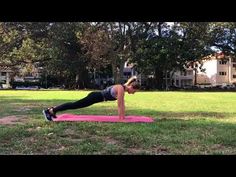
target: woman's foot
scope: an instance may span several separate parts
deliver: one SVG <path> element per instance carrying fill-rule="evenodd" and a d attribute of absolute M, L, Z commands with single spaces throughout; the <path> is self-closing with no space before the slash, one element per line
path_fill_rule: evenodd
<path fill-rule="evenodd" d="M 49 111 L 51 115 L 53 118 L 57 118 L 56 113 L 54 111 L 52 106 L 50 109 L 49 107 Z"/>
<path fill-rule="evenodd" d="M 49 121 L 53 121 L 52 116 L 49 111 L 49 109 L 46 109 L 42 111 L 43 114 L 45 118 L 45 120 Z"/>
<path fill-rule="evenodd" d="M 53 107 L 43 110 L 43 114 L 46 120 L 49 121 L 53 121 L 53 118 L 57 118 L 57 117 L 54 111 L 53 112 Z"/>

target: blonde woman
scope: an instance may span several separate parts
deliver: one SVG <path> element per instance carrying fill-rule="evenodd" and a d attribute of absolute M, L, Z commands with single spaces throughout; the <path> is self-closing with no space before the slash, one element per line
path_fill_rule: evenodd
<path fill-rule="evenodd" d="M 44 110 L 43 111 L 44 116 L 47 121 L 51 121 L 56 118 L 56 113 L 58 112 L 67 110 L 72 109 L 77 109 L 87 107 L 96 103 L 102 102 L 105 101 L 112 101 L 117 100 L 118 106 L 117 104 L 119 120 L 123 120 L 125 117 L 125 104 L 124 100 L 125 92 L 129 94 L 134 94 L 140 87 L 136 76 L 132 76 L 125 84 L 121 84 L 113 85 L 101 91 L 94 91 L 89 93 L 86 97 L 79 100 L 75 102 L 64 103 L 64 104 L 54 107 L 49 108 Z"/>

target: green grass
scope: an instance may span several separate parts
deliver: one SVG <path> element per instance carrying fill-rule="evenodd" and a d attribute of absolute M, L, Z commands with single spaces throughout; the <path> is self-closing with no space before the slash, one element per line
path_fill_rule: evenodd
<path fill-rule="evenodd" d="M 138 92 L 133 95 L 126 94 L 126 111 L 127 115 L 142 115 L 154 117 L 155 123 L 118 123 L 60 122 L 46 122 L 41 113 L 42 109 L 48 107 L 71 101 L 75 101 L 87 95 L 88 91 L 9 91 L 2 90 L 0 93 L 0 120 L 8 116 L 13 116 L 18 117 L 21 124 L 0 125 L 0 154 L 151 154 L 232 154 L 236 154 L 236 108 L 236 93 L 226 92 Z M 117 102 L 103 102 L 81 109 L 67 111 L 67 113 L 88 114 L 96 114 L 117 115 Z"/>

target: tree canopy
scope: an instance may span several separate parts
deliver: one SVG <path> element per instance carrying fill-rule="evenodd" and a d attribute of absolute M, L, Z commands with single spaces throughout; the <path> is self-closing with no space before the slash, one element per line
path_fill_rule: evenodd
<path fill-rule="evenodd" d="M 165 84 L 163 78 L 168 75 L 170 71 L 180 70 L 191 63 L 198 61 L 205 56 L 215 52 L 219 50 L 234 56 L 236 55 L 236 22 L 175 22 L 171 23 L 165 22 L 0 22 L 0 65 L 6 65 L 12 67 L 24 67 L 29 69 L 36 64 L 42 68 L 42 78 L 49 77 L 58 85 L 63 84 L 67 87 L 76 88 L 90 87 L 92 81 L 91 72 L 107 72 L 111 71 L 112 77 L 114 77 L 115 83 L 120 83 L 122 80 L 124 65 L 125 62 L 133 63 L 134 66 L 139 73 L 147 75 L 153 75 L 155 82 L 153 87 L 158 88 L 164 88 Z"/>

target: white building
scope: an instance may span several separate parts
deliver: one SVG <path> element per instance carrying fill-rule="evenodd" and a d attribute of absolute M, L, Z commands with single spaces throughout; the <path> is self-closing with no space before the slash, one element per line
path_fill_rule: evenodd
<path fill-rule="evenodd" d="M 12 73 L 12 71 L 9 67 L 5 66 L 0 66 L 0 87 L 5 88 L 10 88 L 10 80 L 11 82 L 10 78 L 10 74 Z"/>
<path fill-rule="evenodd" d="M 226 56 L 222 53 L 216 53 L 218 54 L 208 56 L 203 58 L 201 62 L 202 62 L 201 69 L 200 68 L 200 64 L 197 69 L 197 74 L 196 74 L 194 69 L 192 68 L 188 68 L 184 70 L 186 71 L 178 71 L 173 74 L 172 83 L 169 85 L 173 85 L 179 87 L 184 87 L 193 86 L 195 82 L 195 77 L 196 79 L 196 84 L 199 85 L 209 85 L 214 86 L 218 85 L 231 84 L 236 84 L 236 58 L 231 58 L 233 57 Z"/>
<path fill-rule="evenodd" d="M 228 84 L 232 84 L 236 83 L 236 58 L 231 58 L 233 57 L 226 56 L 222 53 L 218 54 L 217 54 L 209 58 L 210 59 L 203 60 L 203 64 L 202 69 L 205 71 L 200 71 L 200 69 L 198 69 L 197 78 L 197 84 L 209 84 L 214 86 L 219 85 Z"/>
<path fill-rule="evenodd" d="M 26 82 L 24 81 L 33 82 L 39 82 L 41 69 L 42 68 L 33 66 L 33 70 L 32 68 L 31 72 L 27 72 L 24 76 L 15 75 L 13 79 L 13 77 L 11 77 L 12 72 L 13 74 L 13 69 L 8 66 L 0 65 L 0 88 L 11 88 L 12 86 L 10 84 L 11 80 L 18 82 Z M 16 68 L 14 68 L 14 70 L 16 70 L 20 73 L 22 74 L 23 72 L 25 73 L 24 69 L 23 69 L 20 67 Z"/>
<path fill-rule="evenodd" d="M 179 87 L 186 87 L 194 85 L 194 70 L 192 68 L 189 68 L 185 69 L 185 71 L 178 71 L 173 74 L 172 83 L 172 85 Z"/>

